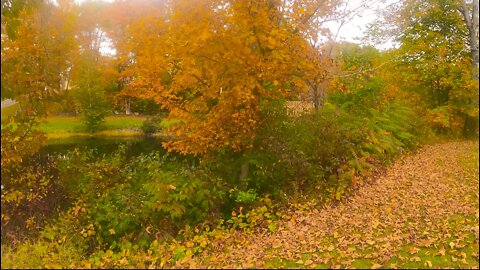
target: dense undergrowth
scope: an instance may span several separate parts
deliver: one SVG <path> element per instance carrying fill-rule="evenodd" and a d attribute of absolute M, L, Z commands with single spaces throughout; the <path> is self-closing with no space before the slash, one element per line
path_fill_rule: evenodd
<path fill-rule="evenodd" d="M 116 267 L 122 266 L 143 267 L 151 265 L 164 266 L 203 251 L 212 237 L 221 237 L 232 230 L 255 230 L 261 228 L 276 229 L 273 221 L 281 215 L 280 207 L 297 198 L 312 198 L 328 202 L 342 199 L 351 187 L 361 184 L 361 179 L 399 154 L 417 146 L 424 134 L 418 134 L 418 130 L 426 130 L 417 114 L 406 105 L 390 103 L 376 109 L 358 110 L 358 105 L 354 109 L 346 103 L 334 100 L 319 111 L 294 117 L 287 116 L 282 101 L 265 107 L 264 116 L 269 121 L 259 133 L 251 150 L 241 154 L 219 150 L 210 154 L 207 160 L 154 153 L 127 159 L 123 146 L 112 156 L 95 157 L 94 152 L 76 150 L 61 159 L 38 165 L 33 151 L 20 158 L 2 165 L 2 238 L 13 245 L 2 245 L 2 262 L 15 267 Z M 29 179 L 29 189 L 20 191 L 18 179 Z M 2 148 L 11 135 L 16 136 L 12 134 L 2 134 Z M 44 211 L 33 211 L 24 205 L 35 205 Z M 39 167 L 46 173 L 32 174 L 29 170 L 38 171 Z M 29 241 L 20 241 L 21 236 L 28 236 Z M 243 166 L 247 173 L 239 178 Z"/>

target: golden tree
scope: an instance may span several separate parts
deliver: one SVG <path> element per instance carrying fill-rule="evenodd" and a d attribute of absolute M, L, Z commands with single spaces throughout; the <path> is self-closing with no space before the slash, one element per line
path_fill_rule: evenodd
<path fill-rule="evenodd" d="M 170 12 L 160 17 L 143 19 L 129 29 L 132 37 L 129 43 L 131 65 L 126 74 L 131 75 L 130 91 L 143 98 L 152 98 L 170 113 L 168 118 L 173 124 L 166 129 L 167 133 L 176 135 L 176 139 L 165 143 L 166 148 L 170 151 L 200 155 L 206 154 L 209 150 L 224 146 L 237 151 L 248 149 L 251 145 L 257 129 L 264 121 L 260 115 L 263 105 L 272 100 L 281 99 L 308 89 L 305 81 L 319 75 L 315 58 L 309 57 L 311 48 L 301 30 L 305 25 L 301 20 L 290 17 L 297 13 L 288 12 L 282 9 L 282 1 L 269 0 L 259 1 L 229 1 L 205 0 L 193 2 L 175 1 L 169 2 Z M 300 11 L 308 14 L 308 10 L 304 9 Z"/>

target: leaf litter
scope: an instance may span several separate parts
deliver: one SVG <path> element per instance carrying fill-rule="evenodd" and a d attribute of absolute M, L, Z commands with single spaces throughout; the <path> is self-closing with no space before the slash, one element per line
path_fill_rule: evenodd
<path fill-rule="evenodd" d="M 291 219 L 277 221 L 275 232 L 263 227 L 252 233 L 236 233 L 225 239 L 221 239 L 222 243 L 212 243 L 211 248 L 193 258 L 197 267 L 232 268 L 270 268 L 287 267 L 312 268 L 322 266 L 332 268 L 354 268 L 354 260 L 361 260 L 370 262 L 359 267 L 376 269 L 381 267 L 400 268 L 406 265 L 418 268 L 454 267 L 461 268 L 478 268 L 479 216 L 478 142 L 468 141 L 461 141 L 426 146 L 413 153 L 401 157 L 388 169 L 385 175 L 378 178 L 374 183 L 360 187 L 349 198 L 335 205 L 324 205 L 320 208 L 299 210 L 294 207 L 284 214 Z M 436 258 L 446 258 L 451 257 L 445 265 L 436 265 Z M 464 246 L 474 247 L 467 254 L 461 251 Z M 224 247 L 231 251 L 226 254 Z M 431 256 L 425 259 L 421 256 Z"/>

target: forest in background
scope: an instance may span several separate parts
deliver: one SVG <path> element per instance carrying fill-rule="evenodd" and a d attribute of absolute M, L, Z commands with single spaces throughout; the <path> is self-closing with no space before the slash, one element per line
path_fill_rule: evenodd
<path fill-rule="evenodd" d="M 399 155 L 438 139 L 478 138 L 478 1 L 451 0 L 399 1 L 389 5 L 370 26 L 362 44 L 336 41 L 336 33 L 326 26 L 331 20 L 343 24 L 377 1 L 366 1 L 360 6 L 351 9 L 344 0 L 197 0 L 82 1 L 60 0 L 54 1 L 2 0 L 1 57 L 1 98 L 15 100 L 19 107 L 10 117 L 2 118 L 1 150 L 2 258 L 28 263 L 33 267 L 118 267 L 173 266 L 176 262 L 203 252 L 214 235 L 207 233 L 215 227 L 231 232 L 235 230 L 254 230 L 263 226 L 274 232 L 276 215 L 288 203 L 315 198 L 324 203 L 339 201 Z M 120 147 L 114 155 L 99 157 L 94 152 L 78 149 L 47 163 L 39 162 L 37 154 L 46 143 L 46 133 L 38 129 L 40 120 L 55 115 L 79 116 L 86 131 L 95 134 L 102 126 L 106 116 L 134 113 L 149 115 L 141 127 L 145 134 L 160 133 L 167 155 L 156 152 L 132 158 L 125 156 L 125 147 Z M 374 47 L 388 39 L 393 40 L 397 46 L 386 51 Z"/>

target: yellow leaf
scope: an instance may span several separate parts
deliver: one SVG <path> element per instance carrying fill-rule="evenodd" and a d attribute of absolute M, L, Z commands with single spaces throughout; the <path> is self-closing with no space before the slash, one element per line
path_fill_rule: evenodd
<path fill-rule="evenodd" d="M 115 229 L 111 228 L 110 230 L 109 228 L 109 232 L 112 236 L 113 235 L 116 233 Z"/>
<path fill-rule="evenodd" d="M 430 268 L 432 267 L 432 262 L 430 261 L 426 261 L 424 265 Z"/>
<path fill-rule="evenodd" d="M 408 253 L 412 255 L 418 253 L 420 249 L 419 249 L 415 247 L 411 247 L 408 252 Z"/>
<path fill-rule="evenodd" d="M 128 262 L 128 260 L 124 257 L 118 262 L 122 265 L 126 265 Z"/>

